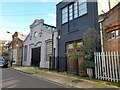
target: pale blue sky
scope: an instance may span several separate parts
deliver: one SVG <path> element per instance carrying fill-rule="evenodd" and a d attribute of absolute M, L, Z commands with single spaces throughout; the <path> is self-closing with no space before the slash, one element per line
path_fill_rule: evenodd
<path fill-rule="evenodd" d="M 17 31 L 24 34 L 28 34 L 30 32 L 29 28 L 29 24 L 30 26 L 34 21 L 36 19 L 44 19 L 45 23 L 52 25 L 56 25 L 56 14 L 55 16 L 56 12 L 56 6 L 57 2 L 5 2 L 0 5 L 1 6 L 2 6 L 1 8 L 2 12 L 0 13 L 0 17 L 2 17 L 2 22 L 0 22 L 0 40 L 3 39 L 9 39 L 9 40 L 11 39 L 11 35 L 6 33 L 6 31 L 9 31 L 13 33 L 16 31 Z"/>
<path fill-rule="evenodd" d="M 6 31 L 11 31 L 9 32 L 14 33 L 16 31 L 21 32 L 19 33 L 26 34 L 26 35 L 30 32 L 29 25 L 31 25 L 34 21 L 36 19 L 44 19 L 45 23 L 47 24 L 54 25 L 55 27 L 56 23 L 56 4 L 62 0 L 34 0 L 34 3 L 33 0 L 0 0 L 5 2 L 0 2 L 0 40 L 12 40 L 12 36 L 11 34 L 7 34 Z M 103 2 L 103 8 L 101 9 L 105 10 L 108 10 L 108 5 L 106 4 L 108 4 L 107 0 L 104 0 L 107 2 Z"/>

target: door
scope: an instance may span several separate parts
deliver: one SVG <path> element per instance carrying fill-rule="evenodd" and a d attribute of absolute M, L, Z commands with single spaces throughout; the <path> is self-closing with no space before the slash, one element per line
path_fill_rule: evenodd
<path fill-rule="evenodd" d="M 41 57 L 41 47 L 37 47 L 39 48 L 32 48 L 32 54 L 31 58 L 32 56 L 31 61 L 31 66 L 39 67 L 40 63 L 41 59 L 40 61 Z"/>

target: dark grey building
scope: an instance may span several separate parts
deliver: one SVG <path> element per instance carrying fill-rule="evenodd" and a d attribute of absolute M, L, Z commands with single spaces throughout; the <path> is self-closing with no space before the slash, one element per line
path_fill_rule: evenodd
<path fill-rule="evenodd" d="M 70 43 L 68 46 L 68 48 L 72 48 L 71 43 L 71 42 L 75 41 L 79 41 L 82 40 L 83 33 L 89 28 L 96 28 L 94 29 L 99 30 L 98 19 L 98 11 L 97 2 L 87 2 L 87 0 L 80 0 L 77 2 L 61 2 L 56 5 L 57 9 L 57 29 L 59 32 L 59 44 L 58 48 L 59 52 L 58 51 L 59 57 L 65 57 L 66 49 L 67 51 L 66 47 L 67 49 L 67 44 Z M 60 66 L 65 67 L 65 62 L 61 60 L 60 62 Z"/>

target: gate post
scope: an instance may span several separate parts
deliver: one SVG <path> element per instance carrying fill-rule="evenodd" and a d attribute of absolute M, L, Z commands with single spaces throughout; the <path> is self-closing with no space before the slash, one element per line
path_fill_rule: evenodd
<path fill-rule="evenodd" d="M 78 57 L 76 60 L 76 75 L 79 75 L 79 68 L 78 61 Z"/>
<path fill-rule="evenodd" d="M 51 70 L 51 56 L 49 59 L 49 70 Z"/>
<path fill-rule="evenodd" d="M 65 67 L 65 71 L 67 71 L 67 57 L 65 57 L 65 63 L 66 61 Z"/>
<path fill-rule="evenodd" d="M 59 55 L 57 58 L 57 72 L 59 72 Z"/>

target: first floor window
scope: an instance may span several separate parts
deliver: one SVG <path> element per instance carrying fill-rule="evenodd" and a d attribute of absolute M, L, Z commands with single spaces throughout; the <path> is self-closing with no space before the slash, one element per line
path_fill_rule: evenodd
<path fill-rule="evenodd" d="M 77 18 L 78 16 L 78 5 L 77 4 L 79 3 L 75 2 L 74 5 L 74 18 Z"/>
<path fill-rule="evenodd" d="M 81 16 L 87 13 L 87 0 L 80 0 L 79 5 L 79 16 Z"/>
<path fill-rule="evenodd" d="M 63 24 L 67 22 L 68 22 L 68 7 L 66 7 L 62 9 L 62 24 Z"/>
<path fill-rule="evenodd" d="M 49 61 L 49 59 L 52 55 L 52 41 L 48 41 L 47 43 L 46 41 L 46 61 Z"/>
<path fill-rule="evenodd" d="M 65 7 L 61 10 L 62 12 L 62 24 L 66 23 L 67 21 L 68 23 L 68 19 L 70 21 L 78 17 L 79 16 L 81 16 L 87 13 L 88 13 L 87 10 L 87 0 L 78 0 L 78 1 L 71 4 Z"/>
<path fill-rule="evenodd" d="M 73 5 L 70 5 L 69 8 L 69 20 L 72 20 L 73 18 Z"/>
<path fill-rule="evenodd" d="M 109 32 L 108 35 L 108 39 L 112 39 L 116 38 L 120 36 L 120 30 L 114 30 L 116 31 Z"/>
<path fill-rule="evenodd" d="M 116 30 L 116 37 L 119 37 L 120 35 L 120 30 Z"/>

